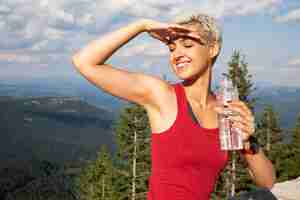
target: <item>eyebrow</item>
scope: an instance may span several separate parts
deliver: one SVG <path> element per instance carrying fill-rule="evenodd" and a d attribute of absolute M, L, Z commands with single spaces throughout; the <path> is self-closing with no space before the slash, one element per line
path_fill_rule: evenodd
<path fill-rule="evenodd" d="M 174 42 L 175 40 L 179 40 L 179 42 L 183 42 L 191 40 L 194 41 L 198 42 L 198 41 L 190 37 L 179 37 L 176 39 L 170 40 L 166 43 L 167 45 L 174 44 L 176 44 Z"/>
<path fill-rule="evenodd" d="M 183 37 L 179 37 L 178 40 L 180 41 L 184 41 L 182 42 L 186 41 L 193 40 L 196 40 L 191 37 L 185 36 Z"/>
<path fill-rule="evenodd" d="M 202 38 L 201 37 L 198 39 L 193 38 L 193 37 L 186 36 L 179 39 L 182 39 L 182 42 L 185 42 L 187 40 L 191 40 L 198 43 L 203 44 L 205 43 L 205 40 Z"/>

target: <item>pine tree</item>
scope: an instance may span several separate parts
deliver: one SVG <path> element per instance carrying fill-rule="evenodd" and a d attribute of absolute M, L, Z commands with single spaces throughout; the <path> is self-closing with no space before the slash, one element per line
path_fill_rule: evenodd
<path fill-rule="evenodd" d="M 282 143 L 282 138 L 283 140 L 281 133 L 282 131 L 279 125 L 279 117 L 274 111 L 272 105 L 266 105 L 263 111 L 262 116 L 258 124 L 257 130 L 259 137 L 260 143 L 263 147 L 264 148 L 267 155 L 271 154 L 272 150 L 279 146 L 278 145 Z"/>
<path fill-rule="evenodd" d="M 252 75 L 250 74 L 249 73 L 248 68 L 248 64 L 245 60 L 245 55 L 241 55 L 240 51 L 235 50 L 232 55 L 231 59 L 228 63 L 229 68 L 228 73 L 229 78 L 230 78 L 235 86 L 237 86 L 239 94 L 239 99 L 247 104 L 252 111 L 254 108 L 255 103 L 256 99 L 251 96 L 251 95 L 255 89 L 251 79 L 252 79 Z"/>
<path fill-rule="evenodd" d="M 294 149 L 296 150 L 294 151 L 299 151 L 300 149 L 300 115 L 299 113 L 296 123 L 296 125 L 292 132 L 292 140 L 290 146 Z"/>
<path fill-rule="evenodd" d="M 277 168 L 277 173 L 278 181 L 284 181 L 296 178 L 300 176 L 300 113 L 297 119 L 295 127 L 292 131 L 292 136 L 291 141 L 290 143 L 286 145 L 281 149 L 282 151 L 278 154 L 277 154 L 279 161 L 280 159 L 279 165 Z"/>
<path fill-rule="evenodd" d="M 255 98 L 251 98 L 251 94 L 255 89 L 251 80 L 252 76 L 248 71 L 248 64 L 245 60 L 244 54 L 243 57 L 239 51 L 234 51 L 231 61 L 228 63 L 229 69 L 228 74 L 232 81 L 235 86 L 237 86 L 240 100 L 246 103 L 249 108 L 253 111 L 254 110 Z M 231 196 L 233 196 L 236 191 L 243 190 L 247 187 L 244 183 L 249 183 L 249 176 L 246 170 L 246 166 L 242 159 L 240 155 L 233 151 L 231 155 L 231 169 L 230 173 L 232 177 L 231 182 Z"/>
<path fill-rule="evenodd" d="M 222 196 L 226 196 L 226 200 L 230 196 L 234 196 L 236 191 L 244 190 L 247 186 L 246 184 L 250 182 L 249 180 L 249 176 L 246 170 L 246 166 L 240 155 L 233 151 L 230 154 L 230 159 L 221 176 L 218 181 L 216 192 Z M 250 96 L 255 89 L 251 79 L 252 75 L 249 74 L 248 69 L 248 64 L 245 60 L 245 56 L 242 56 L 239 51 L 234 51 L 230 61 L 228 63 L 228 73 L 226 74 L 232 81 L 234 86 L 238 88 L 239 95 L 239 99 L 247 104 L 248 107 L 253 111 L 256 99 Z"/>
<path fill-rule="evenodd" d="M 113 200 L 117 199 L 113 183 L 114 181 L 114 172 L 113 165 L 111 160 L 110 155 L 105 145 L 101 147 L 101 149 L 97 156 L 96 160 L 90 161 L 88 165 L 84 168 L 82 172 L 76 181 L 77 190 L 79 194 L 80 199 L 84 200 L 88 200 L 92 199 L 97 200 Z"/>
<path fill-rule="evenodd" d="M 257 134 L 261 147 L 263 148 L 266 155 L 271 161 L 273 163 L 275 171 L 276 171 L 276 177 L 280 177 L 281 171 L 280 167 L 282 164 L 282 157 L 287 154 L 287 145 L 283 143 L 282 130 L 279 125 L 279 118 L 278 114 L 274 112 L 273 107 L 272 105 L 265 105 L 264 109 L 258 122 L 257 129 Z"/>
<path fill-rule="evenodd" d="M 119 184 L 120 199 L 129 199 L 133 200 L 138 199 L 146 199 L 147 189 L 148 191 L 148 177 L 150 173 L 150 128 L 146 112 L 141 106 L 132 103 L 132 106 L 125 108 L 121 114 L 119 121 L 117 122 L 115 130 L 118 149 L 119 166 L 118 166 L 120 174 L 119 179 L 120 180 Z"/>

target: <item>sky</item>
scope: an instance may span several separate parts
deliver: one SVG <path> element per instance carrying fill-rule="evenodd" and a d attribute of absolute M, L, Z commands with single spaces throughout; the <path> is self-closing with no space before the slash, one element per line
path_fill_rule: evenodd
<path fill-rule="evenodd" d="M 19 81 L 27 82 L 33 80 L 52 80 L 56 83 L 63 79 L 71 82 L 84 80 L 71 64 L 71 58 L 74 53 L 84 47 L 89 42 L 126 25 L 142 18 L 147 18 L 165 22 L 169 22 L 198 13 L 204 13 L 216 17 L 223 30 L 223 48 L 214 68 L 214 76 L 216 81 L 226 69 L 227 65 L 234 50 L 239 50 L 248 64 L 249 73 L 253 75 L 253 80 L 256 85 L 265 85 L 295 87 L 300 87 L 300 53 L 299 49 L 300 43 L 300 0 L 294 0 L 163 0 L 57 0 L 53 1 L 47 0 L 0 0 L 0 81 L 8 81 L 12 83 Z M 168 61 L 169 50 L 159 41 L 152 38 L 146 33 L 142 33 L 119 50 L 108 61 L 115 66 L 132 71 L 137 71 L 161 77 L 164 73 L 169 80 L 174 80 Z"/>

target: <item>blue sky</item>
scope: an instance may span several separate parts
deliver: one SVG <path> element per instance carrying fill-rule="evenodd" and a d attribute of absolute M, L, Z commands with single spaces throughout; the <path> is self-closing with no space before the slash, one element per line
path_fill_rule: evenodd
<path fill-rule="evenodd" d="M 214 68 L 214 73 L 216 80 L 225 69 L 234 49 L 241 50 L 249 65 L 249 72 L 254 75 L 254 80 L 257 85 L 263 84 L 289 87 L 300 86 L 300 53 L 299 49 L 300 43 L 300 0 L 294 0 L 165 0 L 57 0 L 53 1 L 47 0 L 2 0 L 0 6 L 0 81 L 28 81 L 38 79 L 48 79 L 56 82 L 62 79 L 73 81 L 82 81 L 83 79 L 75 70 L 71 63 L 71 55 L 90 41 L 99 37 L 104 34 L 141 18 L 149 18 L 166 22 L 192 14 L 202 12 L 216 17 L 223 28 L 223 34 L 224 42 L 222 51 Z M 173 79 L 168 62 L 168 52 L 165 46 L 143 33 L 125 46 L 111 58 L 110 62 L 116 66 L 133 71 L 140 71 L 158 76 L 166 74 L 169 79 Z"/>

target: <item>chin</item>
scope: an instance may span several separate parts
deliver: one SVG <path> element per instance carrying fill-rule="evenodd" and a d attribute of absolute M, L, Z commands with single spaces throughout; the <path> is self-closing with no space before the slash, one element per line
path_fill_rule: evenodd
<path fill-rule="evenodd" d="M 176 77 L 181 80 L 185 80 L 190 78 L 190 76 L 186 73 L 181 73 L 175 72 Z"/>
<path fill-rule="evenodd" d="M 176 74 L 177 78 L 185 82 L 193 82 L 195 80 L 197 76 L 196 75 L 184 74 Z"/>
<path fill-rule="evenodd" d="M 191 77 L 191 73 L 190 70 L 187 69 L 183 70 L 179 70 L 175 68 L 173 68 L 173 71 L 177 78 L 181 80 L 185 80 L 190 78 Z"/>

